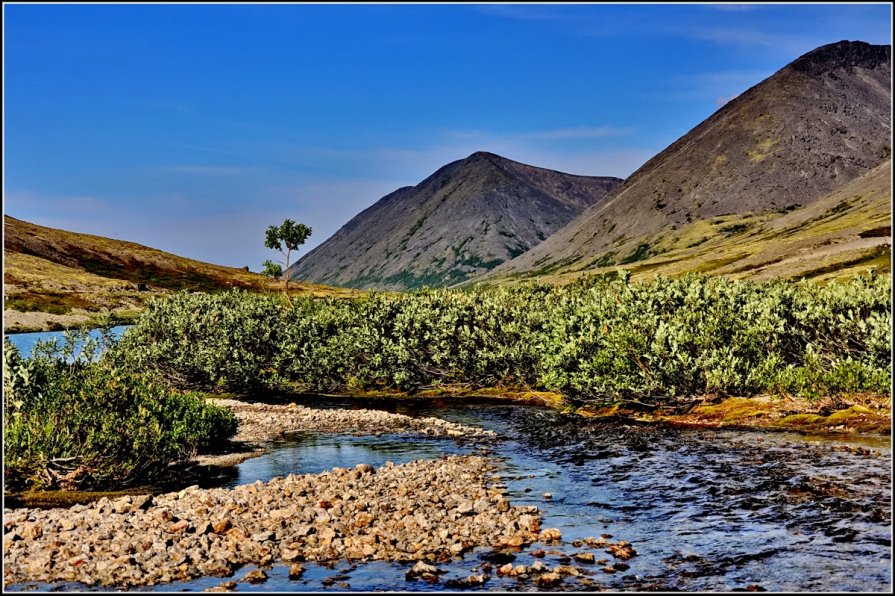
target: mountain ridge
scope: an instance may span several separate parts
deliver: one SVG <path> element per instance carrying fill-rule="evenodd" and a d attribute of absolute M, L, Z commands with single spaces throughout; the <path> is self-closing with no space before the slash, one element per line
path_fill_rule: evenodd
<path fill-rule="evenodd" d="M 462 281 L 526 251 L 566 223 L 588 206 L 596 203 L 622 181 L 618 178 L 574 175 L 520 163 L 489 152 L 478 151 L 463 159 L 444 165 L 415 186 L 402 187 L 390 193 L 354 217 L 323 243 L 303 256 L 289 270 L 293 278 L 349 287 L 399 290 L 429 285 L 448 285 Z"/>

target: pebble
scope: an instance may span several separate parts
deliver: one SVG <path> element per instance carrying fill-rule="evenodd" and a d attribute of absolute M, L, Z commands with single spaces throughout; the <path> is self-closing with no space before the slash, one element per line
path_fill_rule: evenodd
<path fill-rule="evenodd" d="M 249 583 L 256 584 L 265 582 L 268 578 L 267 574 L 263 570 L 259 569 L 256 569 L 249 572 L 242 580 Z"/>
<path fill-rule="evenodd" d="M 303 565 L 299 563 L 291 564 L 289 571 L 289 576 L 288 574 L 290 580 L 295 580 L 300 578 L 304 574 L 304 569 Z"/>
<path fill-rule="evenodd" d="M 554 572 L 544 573 L 537 577 L 536 582 L 539 587 L 552 587 L 558 585 L 562 580 L 562 576 Z"/>
<path fill-rule="evenodd" d="M 630 543 L 626 541 L 621 541 L 616 544 L 610 544 L 606 551 L 614 557 L 623 560 L 627 560 L 638 554 Z"/>
<path fill-rule="evenodd" d="M 480 586 L 487 582 L 489 576 L 482 574 L 475 575 L 474 574 L 462 579 L 451 579 L 445 582 L 445 587 L 449 589 Z"/>
<path fill-rule="evenodd" d="M 549 528 L 542 531 L 539 537 L 540 541 L 545 542 L 553 542 L 561 540 L 562 535 L 559 529 L 553 528 Z"/>
<path fill-rule="evenodd" d="M 566 565 L 560 565 L 555 567 L 553 571 L 558 574 L 563 575 L 577 576 L 581 575 L 580 571 L 576 568 L 572 566 Z"/>
<path fill-rule="evenodd" d="M 427 579 L 427 576 L 433 577 L 437 577 L 437 574 L 442 573 L 434 566 L 426 563 L 422 561 L 418 561 L 410 570 L 405 573 L 406 579 L 422 578 Z"/>

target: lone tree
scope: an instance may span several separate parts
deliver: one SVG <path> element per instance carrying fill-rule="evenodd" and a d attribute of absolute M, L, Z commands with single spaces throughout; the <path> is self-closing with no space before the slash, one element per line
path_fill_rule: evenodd
<path fill-rule="evenodd" d="M 285 270 L 268 259 L 264 264 L 264 274 L 273 277 L 284 277 L 284 290 L 288 290 L 288 270 L 292 250 L 298 250 L 311 234 L 312 229 L 304 224 L 296 222 L 286 218 L 280 227 L 270 225 L 266 232 L 265 246 L 273 250 L 277 250 L 285 256 Z"/>

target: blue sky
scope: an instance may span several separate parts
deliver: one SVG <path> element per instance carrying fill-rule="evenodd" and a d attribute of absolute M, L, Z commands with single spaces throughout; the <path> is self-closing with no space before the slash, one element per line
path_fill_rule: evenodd
<path fill-rule="evenodd" d="M 731 99 L 810 49 L 844 39 L 891 44 L 891 9 L 888 4 L 694 5 L 124 5 L 4 4 L 4 213 L 44 225 L 129 240 L 201 260 L 258 270 L 262 261 L 275 255 L 263 247 L 264 229 L 288 217 L 309 224 L 315 231 L 300 254 L 326 239 L 357 213 L 397 187 L 416 184 L 444 164 L 484 149 L 521 162 L 578 174 L 626 176 Z"/>

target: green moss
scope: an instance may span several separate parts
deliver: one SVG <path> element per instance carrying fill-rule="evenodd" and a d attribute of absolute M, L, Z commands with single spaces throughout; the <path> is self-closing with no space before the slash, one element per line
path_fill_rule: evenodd
<path fill-rule="evenodd" d="M 783 426 L 801 426 L 814 424 L 824 419 L 820 415 L 808 413 L 802 413 L 800 414 L 795 414 L 787 416 L 778 421 L 776 425 Z"/>
<path fill-rule="evenodd" d="M 69 313 L 76 308 L 91 311 L 99 310 L 96 305 L 76 293 L 50 292 L 41 293 L 32 291 L 9 295 L 5 301 L 6 308 L 23 312 L 43 312 L 60 315 Z"/>
<path fill-rule="evenodd" d="M 726 237 L 729 237 L 743 233 L 751 228 L 750 224 L 743 223 L 739 223 L 720 228 L 719 232 L 723 233 Z"/>
<path fill-rule="evenodd" d="M 868 254 L 855 258 L 840 262 L 836 262 L 800 273 L 799 277 L 807 278 L 809 279 L 835 272 L 851 267 L 860 266 L 867 266 L 874 267 L 881 271 L 889 271 L 891 255 L 891 248 L 886 246 L 880 246 L 875 248 Z"/>
<path fill-rule="evenodd" d="M 651 246 L 648 244 L 644 243 L 637 246 L 637 248 L 629 255 L 621 260 L 619 264 L 627 264 L 646 259 L 647 258 L 652 255 Z"/>

